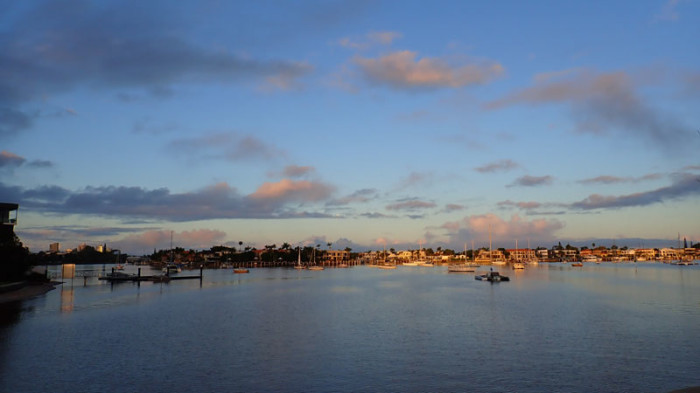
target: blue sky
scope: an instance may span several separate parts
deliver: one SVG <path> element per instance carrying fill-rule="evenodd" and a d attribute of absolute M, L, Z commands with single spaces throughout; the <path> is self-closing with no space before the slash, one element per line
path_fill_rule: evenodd
<path fill-rule="evenodd" d="M 183 2 L 1 1 L 0 30 L 0 201 L 20 203 L 18 236 L 33 251 L 45 250 L 54 241 L 69 249 L 81 243 L 108 245 L 137 255 L 169 247 L 171 231 L 178 246 L 200 249 L 215 245 L 318 244 L 363 249 L 437 247 L 486 246 L 490 226 L 495 246 L 574 244 L 585 245 L 674 246 L 679 236 L 699 242 L 700 149 L 700 1 L 664 0 L 604 2 L 329 1 Z"/>

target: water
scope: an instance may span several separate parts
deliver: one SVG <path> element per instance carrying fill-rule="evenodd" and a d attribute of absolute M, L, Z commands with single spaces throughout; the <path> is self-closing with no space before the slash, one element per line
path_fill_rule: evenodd
<path fill-rule="evenodd" d="M 0 392 L 221 392 L 663 392 L 700 384 L 700 268 L 652 264 L 601 264 L 576 268 L 559 264 L 544 264 L 517 272 L 500 270 L 511 277 L 511 282 L 492 284 L 474 280 L 473 274 L 448 274 L 445 267 L 400 267 L 394 271 L 360 267 L 313 272 L 288 269 L 251 269 L 251 274 L 235 275 L 229 270 L 205 270 L 203 280 L 174 281 L 168 284 L 138 283 L 111 284 L 92 278 L 73 278 L 44 296 L 13 306 L 0 308 Z M 102 265 L 76 269 L 101 269 Z"/>

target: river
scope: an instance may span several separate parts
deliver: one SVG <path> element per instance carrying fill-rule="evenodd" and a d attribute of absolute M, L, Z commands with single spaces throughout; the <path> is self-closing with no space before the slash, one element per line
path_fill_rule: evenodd
<path fill-rule="evenodd" d="M 233 274 L 232 270 L 204 270 L 203 280 L 111 284 L 94 278 L 64 278 L 64 283 L 42 297 L 0 307 L 0 392 L 517 392 L 664 392 L 700 384 L 700 266 L 675 266 L 658 263 L 587 264 L 582 267 L 542 263 L 519 272 L 500 268 L 512 281 L 493 284 L 474 280 L 474 274 L 451 274 L 446 267 L 402 267 L 390 271 L 366 267 L 312 271 L 282 268 L 250 269 L 250 274 Z M 108 265 L 77 266 L 77 270 L 110 270 Z M 185 271 L 179 275 L 199 274 Z"/>

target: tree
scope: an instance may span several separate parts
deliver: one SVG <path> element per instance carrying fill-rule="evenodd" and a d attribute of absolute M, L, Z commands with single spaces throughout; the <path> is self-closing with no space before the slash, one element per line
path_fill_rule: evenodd
<path fill-rule="evenodd" d="M 30 255 L 28 249 L 25 248 L 20 240 L 13 231 L 0 231 L 0 282 L 7 281 L 22 280 L 30 265 Z"/>

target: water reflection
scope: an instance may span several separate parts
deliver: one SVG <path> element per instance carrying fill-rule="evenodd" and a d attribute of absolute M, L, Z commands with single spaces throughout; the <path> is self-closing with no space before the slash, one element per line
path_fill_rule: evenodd
<path fill-rule="evenodd" d="M 61 312 L 65 313 L 69 313 L 73 311 L 74 307 L 74 289 L 72 285 L 62 285 L 61 288 L 60 304 L 60 308 Z"/>

